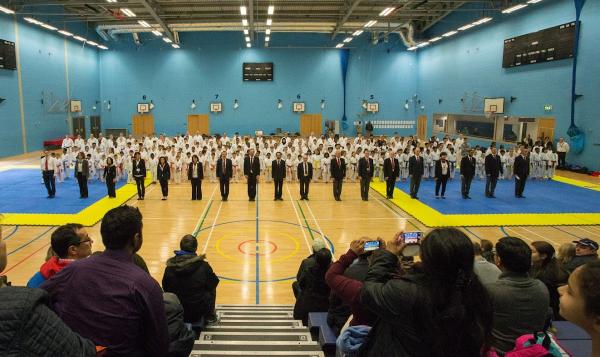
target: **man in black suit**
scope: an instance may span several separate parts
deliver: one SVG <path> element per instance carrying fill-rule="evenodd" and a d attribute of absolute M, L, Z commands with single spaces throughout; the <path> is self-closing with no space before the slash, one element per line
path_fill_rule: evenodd
<path fill-rule="evenodd" d="M 256 187 L 260 173 L 260 165 L 259 158 L 255 156 L 255 151 L 252 147 L 248 152 L 248 156 L 244 160 L 244 174 L 247 180 L 249 201 L 255 201 L 256 193 Z"/>
<path fill-rule="evenodd" d="M 424 160 L 420 156 L 420 148 L 416 147 L 414 150 L 414 156 L 410 157 L 409 162 L 410 188 L 410 194 L 412 199 L 418 199 L 417 195 L 420 185 L 421 179 L 424 173 Z"/>
<path fill-rule="evenodd" d="M 485 159 L 486 183 L 486 197 L 491 198 L 495 198 L 494 193 L 498 178 L 501 173 L 503 173 L 503 170 L 500 157 L 497 155 L 497 151 L 496 147 L 491 147 L 491 154 L 487 155 Z"/>
<path fill-rule="evenodd" d="M 336 201 L 341 201 L 342 184 L 344 179 L 346 175 L 346 165 L 345 161 L 341 156 L 341 150 L 338 149 L 336 152 L 336 156 L 331 160 L 331 176 L 333 180 L 333 194 Z"/>
<path fill-rule="evenodd" d="M 372 180 L 374 166 L 373 165 L 373 159 L 371 158 L 368 150 L 364 150 L 364 158 L 359 159 L 358 166 L 358 172 L 360 183 L 361 197 L 363 201 L 368 201 L 368 196 L 370 184 L 371 178 Z"/>
<path fill-rule="evenodd" d="M 386 199 L 392 199 L 396 180 L 399 176 L 399 164 L 398 160 L 394 151 L 390 149 L 389 152 L 389 157 L 384 160 L 384 178 L 386 182 Z"/>
<path fill-rule="evenodd" d="M 308 155 L 304 154 L 303 157 L 303 161 L 298 165 L 297 170 L 298 179 L 300 183 L 300 192 L 301 200 L 309 200 L 308 197 L 310 181 L 312 180 L 313 172 L 313 168 L 312 163 L 308 162 Z"/>
<path fill-rule="evenodd" d="M 145 161 L 141 157 L 140 151 L 134 154 L 134 159 L 132 164 L 133 168 L 132 170 L 134 179 L 136 183 L 138 196 L 138 200 L 144 200 L 145 192 L 145 187 L 144 183 L 146 175 L 146 170 Z"/>
<path fill-rule="evenodd" d="M 461 191 L 463 199 L 470 199 L 469 193 L 472 180 L 475 174 L 476 165 L 476 161 L 473 156 L 474 152 L 474 149 L 469 149 L 468 155 L 463 157 L 460 164 L 461 184 Z"/>
<path fill-rule="evenodd" d="M 282 190 L 283 182 L 286 177 L 286 162 L 281 159 L 282 153 L 277 151 L 276 155 L 276 159 L 272 161 L 272 176 L 274 183 L 274 200 L 282 200 Z"/>
<path fill-rule="evenodd" d="M 521 154 L 515 158 L 514 166 L 515 182 L 515 196 L 518 198 L 524 198 L 523 193 L 525 186 L 527 178 L 530 172 L 530 160 L 528 154 L 528 148 L 524 146 L 521 150 Z"/>
<path fill-rule="evenodd" d="M 227 201 L 229 193 L 229 183 L 233 175 L 232 165 L 232 161 L 229 159 L 227 159 L 227 155 L 226 151 L 222 151 L 220 159 L 217 161 L 216 172 L 218 179 L 219 177 L 220 186 L 220 190 L 223 201 Z"/>
<path fill-rule="evenodd" d="M 447 182 L 450 177 L 450 173 L 451 167 L 449 162 L 447 159 L 447 152 L 441 152 L 439 160 L 435 164 L 435 174 L 434 178 L 436 183 L 435 186 L 435 196 L 437 200 L 440 196 L 440 186 L 441 188 L 441 198 L 445 200 L 445 194 Z"/>

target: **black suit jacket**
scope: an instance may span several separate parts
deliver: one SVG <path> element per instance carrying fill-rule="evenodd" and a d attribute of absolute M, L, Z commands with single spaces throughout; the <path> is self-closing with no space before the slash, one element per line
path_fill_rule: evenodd
<path fill-rule="evenodd" d="M 116 177 L 116 168 L 113 164 L 112 166 L 107 166 L 104 171 L 103 175 L 106 181 L 108 182 L 112 182 Z"/>
<path fill-rule="evenodd" d="M 247 176 L 253 176 L 255 177 L 260 175 L 260 159 L 255 155 L 253 160 L 253 164 L 251 166 L 250 161 L 250 157 L 248 156 L 244 158 L 244 175 Z"/>
<path fill-rule="evenodd" d="M 384 161 L 384 178 L 395 178 L 399 177 L 399 164 L 398 159 L 394 158 L 394 167 L 392 171 L 392 163 L 391 158 L 386 158 Z"/>
<path fill-rule="evenodd" d="M 297 173 L 298 179 L 301 180 L 305 179 L 304 166 L 304 162 L 300 162 L 302 163 L 298 164 Z M 313 168 L 312 163 L 308 162 L 307 161 L 308 169 L 308 180 L 312 180 L 313 174 Z"/>
<path fill-rule="evenodd" d="M 419 161 L 417 163 L 416 156 L 411 156 L 409 159 L 409 174 L 412 176 L 422 176 L 424 173 L 424 161 L 423 157 L 419 157 Z"/>
<path fill-rule="evenodd" d="M 485 161 L 485 167 L 486 175 L 490 175 L 492 177 L 497 177 L 500 175 L 499 174 L 503 173 L 503 169 L 501 163 L 500 156 L 496 155 L 495 157 L 491 154 L 490 154 L 486 156 Z"/>
<path fill-rule="evenodd" d="M 337 158 L 335 157 L 331 159 L 331 167 L 330 169 L 332 178 L 336 179 L 337 180 L 341 180 L 345 178 L 346 174 L 346 164 L 344 159 L 340 157 L 340 165 L 337 164 Z"/>
<path fill-rule="evenodd" d="M 160 181 L 166 181 L 170 180 L 170 165 L 167 163 L 166 162 L 164 168 L 162 168 L 160 164 L 158 164 L 157 169 L 157 179 Z"/>
<path fill-rule="evenodd" d="M 145 160 L 141 159 L 140 160 L 138 164 L 134 158 L 132 161 L 133 172 L 133 176 L 136 177 L 141 177 L 145 178 L 146 176 L 146 171 Z"/>
<path fill-rule="evenodd" d="M 279 161 L 279 165 L 277 165 L 277 159 L 276 159 L 272 161 L 272 178 L 275 180 L 281 180 L 285 178 L 286 178 L 286 164 L 285 160 L 281 159 Z"/>
<path fill-rule="evenodd" d="M 441 160 L 437 160 L 435 164 L 435 178 L 448 178 L 450 175 L 451 166 L 450 168 L 450 162 L 446 160 L 446 161 L 448 165 L 448 169 L 446 175 L 443 175 L 442 172 L 442 167 Z"/>
<path fill-rule="evenodd" d="M 530 172 L 530 160 L 528 155 L 525 159 L 520 155 L 515 158 L 514 165 L 514 174 L 518 176 L 519 176 L 520 179 L 526 179 Z"/>
<path fill-rule="evenodd" d="M 83 159 L 82 162 L 82 173 L 83 177 L 89 177 L 89 164 L 87 159 Z M 74 171 L 75 177 L 77 174 L 77 167 L 78 159 L 75 163 Z"/>
<path fill-rule="evenodd" d="M 225 175 L 223 172 L 223 161 L 220 157 L 217 161 L 216 168 L 216 173 L 217 177 L 221 180 L 229 180 L 233 176 L 232 163 L 231 159 L 225 159 Z"/>
<path fill-rule="evenodd" d="M 202 180 L 203 178 L 203 166 L 201 162 L 198 162 L 196 167 L 198 178 L 198 179 Z M 193 177 L 193 163 L 190 163 L 188 169 L 188 180 L 191 180 Z"/>
<path fill-rule="evenodd" d="M 364 158 L 364 157 L 359 160 L 358 165 L 358 173 L 361 178 L 369 177 L 369 178 L 373 176 L 373 171 L 374 167 L 372 158 L 369 158 L 368 164 L 366 158 Z M 367 171 L 367 166 L 369 169 L 369 171 Z"/>
<path fill-rule="evenodd" d="M 475 174 L 476 164 L 476 160 L 474 157 L 470 157 L 467 155 L 461 159 L 460 168 L 460 174 L 466 177 L 473 177 Z"/>

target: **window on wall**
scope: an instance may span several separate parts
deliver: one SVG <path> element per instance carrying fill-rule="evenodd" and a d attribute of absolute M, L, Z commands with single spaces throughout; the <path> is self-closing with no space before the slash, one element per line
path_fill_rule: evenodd
<path fill-rule="evenodd" d="M 456 120 L 456 134 L 462 134 L 466 136 L 479 137 L 479 138 L 492 139 L 494 138 L 494 129 L 495 127 L 494 122 L 484 117 L 482 118 L 485 119 L 480 121 L 472 120 Z"/>
<path fill-rule="evenodd" d="M 508 124 L 504 124 L 503 131 L 503 136 L 502 141 L 509 142 L 517 142 L 518 138 L 519 128 L 519 123 L 512 123 Z"/>

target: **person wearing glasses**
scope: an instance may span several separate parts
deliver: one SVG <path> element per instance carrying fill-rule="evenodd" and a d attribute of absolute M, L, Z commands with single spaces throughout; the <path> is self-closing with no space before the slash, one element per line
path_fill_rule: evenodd
<path fill-rule="evenodd" d="M 27 282 L 27 287 L 32 288 L 36 288 L 56 274 L 69 264 L 76 260 L 86 258 L 91 255 L 93 241 L 89 236 L 87 230 L 82 225 L 72 223 L 61 226 L 54 231 L 51 237 L 51 246 L 56 255 L 52 257 L 41 266 L 39 271 Z"/>

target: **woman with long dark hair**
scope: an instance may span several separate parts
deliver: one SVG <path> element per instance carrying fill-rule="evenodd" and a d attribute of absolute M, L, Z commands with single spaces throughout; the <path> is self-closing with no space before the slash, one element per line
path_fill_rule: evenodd
<path fill-rule="evenodd" d="M 116 168 L 112 158 L 108 157 L 106 161 L 106 166 L 104 170 L 103 177 L 105 180 L 107 186 L 108 196 L 110 198 L 116 198 L 116 193 L 115 189 L 116 181 Z"/>
<path fill-rule="evenodd" d="M 160 156 L 157 167 L 157 178 L 161 186 L 162 198 L 163 201 L 167 199 L 168 195 L 168 189 L 170 177 L 170 167 L 165 156 Z"/>
<path fill-rule="evenodd" d="M 199 162 L 199 158 L 195 153 L 192 157 L 192 162 L 189 163 L 188 174 L 188 178 L 191 182 L 192 192 L 192 200 L 202 200 L 202 190 L 201 186 L 203 177 L 203 166 L 201 162 Z"/>
<path fill-rule="evenodd" d="M 484 356 L 489 350 L 492 326 L 492 305 L 487 292 L 473 271 L 474 253 L 472 241 L 461 231 L 453 228 L 434 229 L 422 240 L 420 253 L 421 263 L 421 272 L 407 274 L 400 277 L 396 274 L 399 263 L 398 258 L 406 246 L 400 234 L 386 244 L 386 248 L 375 252 L 361 294 L 361 303 L 378 317 L 366 343 L 361 350 L 360 356 L 429 356 L 433 357 L 452 356 Z"/>
<path fill-rule="evenodd" d="M 559 297 L 558 288 L 567 283 L 569 275 L 567 271 L 562 268 L 555 255 L 555 248 L 550 244 L 544 241 L 536 241 L 531 243 L 532 251 L 532 267 L 530 273 L 532 278 L 538 279 L 544 283 L 548 289 L 550 298 L 550 306 L 553 311 L 555 320 L 562 320 L 559 314 Z"/>

